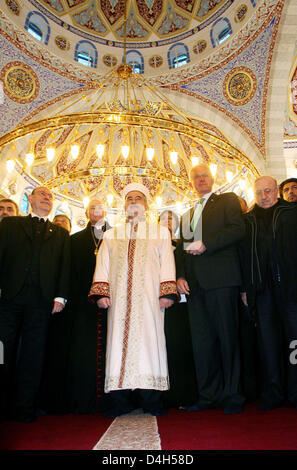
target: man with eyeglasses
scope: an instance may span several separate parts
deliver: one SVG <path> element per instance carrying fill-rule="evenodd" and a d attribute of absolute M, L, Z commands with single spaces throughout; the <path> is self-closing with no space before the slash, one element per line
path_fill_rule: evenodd
<path fill-rule="evenodd" d="M 31 206 L 31 215 L 24 217 L 7 217 L 0 223 L 0 274 L 2 295 L 0 302 L 0 339 L 4 348 L 4 364 L 0 366 L 1 387 L 0 392 L 0 412 L 2 419 L 11 413 L 10 407 L 13 394 L 16 419 L 22 422 L 33 422 L 36 418 L 36 399 L 41 379 L 45 346 L 49 321 L 52 314 L 58 313 L 63 310 L 68 294 L 70 267 L 70 249 L 69 236 L 66 230 L 50 222 L 48 218 L 53 206 L 53 194 L 45 187 L 36 187 L 28 198 Z M 17 370 L 14 372 L 14 354 L 17 338 L 20 333 L 22 339 Z M 15 375 L 16 387 L 11 387 Z"/>
<path fill-rule="evenodd" d="M 261 378 L 262 384 L 260 409 L 265 411 L 280 407 L 287 399 L 297 408 L 297 366 L 292 363 L 291 357 L 293 341 L 297 341 L 297 206 L 278 198 L 278 188 L 276 180 L 269 176 L 264 176 L 257 179 L 254 184 L 255 198 L 256 202 L 254 208 L 245 215 L 246 227 L 246 236 L 241 243 L 242 269 L 244 277 L 242 300 L 248 308 L 251 316 L 255 318 L 256 324 L 261 366 Z"/>

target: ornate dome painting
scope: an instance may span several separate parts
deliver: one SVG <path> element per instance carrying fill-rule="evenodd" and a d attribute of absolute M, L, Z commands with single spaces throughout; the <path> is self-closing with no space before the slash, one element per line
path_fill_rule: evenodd
<path fill-rule="evenodd" d="M 0 126 L 1 170 L 5 174 L 1 190 L 7 196 L 44 184 L 53 190 L 59 202 L 67 200 L 72 209 L 77 207 L 77 218 L 83 217 L 83 198 L 99 195 L 111 199 L 110 210 L 115 210 L 121 203 L 121 192 L 125 184 L 133 180 L 143 181 L 149 188 L 154 208 L 171 207 L 178 203 L 182 211 L 197 197 L 189 188 L 189 171 L 198 162 L 205 162 L 215 167 L 217 192 L 234 191 L 251 202 L 253 198 L 251 188 L 254 178 L 263 171 L 269 160 L 269 149 L 276 148 L 265 136 L 271 134 L 265 113 L 268 108 L 271 68 L 275 66 L 274 47 L 278 40 L 278 28 L 284 4 L 282 0 L 4 0 L 5 7 L 0 14 L 0 37 L 3 54 L 0 60 L 0 70 L 6 119 Z M 37 39 L 26 27 L 28 18 L 34 15 L 45 23 L 45 39 Z M 292 101 L 289 118 L 296 123 L 296 61 L 290 75 Z M 134 83 L 135 93 L 125 98 L 113 94 L 114 86 L 128 78 L 126 90 Z M 132 71 L 121 70 L 124 55 Z M 85 51 L 91 61 L 78 60 Z M 155 92 L 154 98 L 145 96 L 148 89 Z M 132 63 L 139 56 L 139 71 Z M 178 63 L 179 56 L 185 61 Z"/>
<path fill-rule="evenodd" d="M 231 6 L 234 0 L 127 0 L 127 41 L 147 42 L 165 38 L 174 38 L 185 31 L 198 29 L 200 24 L 206 20 L 211 21 L 218 11 L 222 14 Z M 32 5 L 38 8 L 43 14 L 79 35 L 83 36 L 87 33 L 89 39 L 97 37 L 118 41 L 122 41 L 124 32 L 124 14 L 125 4 L 124 0 L 29 0 Z"/>

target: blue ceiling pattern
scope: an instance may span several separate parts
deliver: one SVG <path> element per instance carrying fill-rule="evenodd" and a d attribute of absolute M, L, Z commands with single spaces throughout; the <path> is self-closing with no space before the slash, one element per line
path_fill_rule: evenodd
<path fill-rule="evenodd" d="M 12 100 L 4 93 L 4 101 L 0 106 L 0 135 L 4 134 L 15 127 L 29 114 L 31 114 L 42 105 L 67 93 L 80 89 L 83 85 L 62 76 L 39 64 L 2 36 L 0 34 L 0 73 L 5 66 L 11 62 L 19 61 L 32 68 L 38 77 L 39 81 L 39 92 L 35 99 L 29 103 L 20 104 Z M 3 86 L 5 90 L 5 84 Z"/>
<path fill-rule="evenodd" d="M 265 79 L 267 70 L 270 66 L 272 41 L 275 24 L 275 17 L 252 44 L 251 44 L 234 58 L 226 64 L 221 66 L 220 69 L 215 71 L 187 84 L 182 85 L 182 88 L 186 89 L 214 105 L 227 110 L 236 118 L 252 133 L 259 143 L 261 143 L 261 134 L 263 114 L 262 111 L 266 100 Z M 247 67 L 253 71 L 256 77 L 257 83 L 257 88 L 253 97 L 250 101 L 242 105 L 233 104 L 228 101 L 223 91 L 225 77 L 233 68 Z"/>

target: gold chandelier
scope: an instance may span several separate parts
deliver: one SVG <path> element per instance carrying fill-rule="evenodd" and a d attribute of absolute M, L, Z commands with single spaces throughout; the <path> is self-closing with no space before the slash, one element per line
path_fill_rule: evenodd
<path fill-rule="evenodd" d="M 133 65 L 126 63 L 126 41 L 124 41 L 124 57 L 123 64 L 109 72 L 87 90 L 56 108 L 47 110 L 47 116 L 18 127 L 0 138 L 0 156 L 6 160 L 7 172 L 12 176 L 5 179 L 7 188 L 20 175 L 29 175 L 35 183 L 45 185 L 67 200 L 87 203 L 89 199 L 99 193 L 107 198 L 112 206 L 119 197 L 124 186 L 133 180 L 140 180 L 148 187 L 157 206 L 169 206 L 177 202 L 186 204 L 196 196 L 189 191 L 188 176 L 191 167 L 201 161 L 209 163 L 216 178 L 217 186 L 223 188 L 236 182 L 243 187 L 258 173 L 253 163 L 214 127 L 185 113 L 166 97 L 160 89 L 153 86 L 141 75 L 133 72 Z"/>

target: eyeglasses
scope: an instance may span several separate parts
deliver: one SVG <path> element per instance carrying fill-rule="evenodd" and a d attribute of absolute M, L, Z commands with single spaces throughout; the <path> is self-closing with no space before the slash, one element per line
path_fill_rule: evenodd
<path fill-rule="evenodd" d="M 211 175 L 207 174 L 195 174 L 195 172 L 192 176 L 193 179 L 198 178 L 211 178 Z"/>
<path fill-rule="evenodd" d="M 266 195 L 269 195 L 273 190 L 270 188 L 266 188 L 263 190 L 256 190 L 256 195 L 259 196 L 263 193 Z"/>

